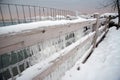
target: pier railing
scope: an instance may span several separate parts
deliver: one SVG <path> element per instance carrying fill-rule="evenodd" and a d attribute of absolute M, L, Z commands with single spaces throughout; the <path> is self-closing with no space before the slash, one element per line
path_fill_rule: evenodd
<path fill-rule="evenodd" d="M 68 19 L 70 16 L 72 20 L 73 19 L 75 15 L 75 12 L 74 11 L 59 9 L 54 8 L 44 7 L 33 5 L 26 5 L 16 4 L 12 4 L 0 3 L 0 26 L 14 25 L 15 24 L 26 23 L 38 21 L 45 20 L 55 20 Z"/>

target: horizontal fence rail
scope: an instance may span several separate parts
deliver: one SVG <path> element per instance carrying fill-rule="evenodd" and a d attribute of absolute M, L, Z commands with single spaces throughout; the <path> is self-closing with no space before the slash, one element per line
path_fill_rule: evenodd
<path fill-rule="evenodd" d="M 66 10 L 58 9 L 54 8 L 44 7 L 32 5 L 26 5 L 16 4 L 12 4 L 0 3 L 0 26 L 14 25 L 15 24 L 26 23 L 38 21 L 45 20 L 54 20 L 69 19 L 71 16 L 71 19 L 73 19 L 75 15 L 75 12 L 74 11 Z"/>

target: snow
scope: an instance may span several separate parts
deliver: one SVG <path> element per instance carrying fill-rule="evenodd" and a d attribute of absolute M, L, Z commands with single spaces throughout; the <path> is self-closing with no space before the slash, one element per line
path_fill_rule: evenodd
<path fill-rule="evenodd" d="M 9 33 L 10 34 L 19 32 L 28 31 L 32 29 L 34 29 L 42 27 L 44 28 L 45 27 L 49 27 L 55 25 L 62 25 L 70 23 L 75 23 L 84 21 L 88 21 L 88 19 L 86 19 L 78 17 L 80 18 L 73 20 L 62 20 L 50 21 L 52 20 L 45 21 L 41 21 L 28 23 L 24 23 L 20 24 L 7 26 L 3 27 L 0 27 L 0 35 L 3 34 L 8 34 Z M 90 20 L 95 20 L 93 19 L 89 19 Z"/>
<path fill-rule="evenodd" d="M 118 24 L 118 18 L 110 20 L 114 22 L 116 23 L 114 24 Z"/>
<path fill-rule="evenodd" d="M 118 14 L 116 13 L 105 13 L 100 16 L 102 17 L 109 17 L 111 15 L 112 16 L 116 16 Z"/>
<path fill-rule="evenodd" d="M 62 80 L 120 80 L 120 70 L 119 72 L 120 68 L 120 30 L 116 30 L 116 28 L 115 27 L 111 27 L 109 31 L 105 38 L 98 46 L 94 51 L 85 64 L 82 64 L 79 59 L 75 66 L 68 71 L 66 73 L 64 77 L 62 77 Z M 80 70 L 77 70 L 78 67 L 80 67 Z"/>
<path fill-rule="evenodd" d="M 94 35 L 95 33 L 96 32 L 92 32 L 90 33 L 84 37 L 77 41 L 71 45 L 60 51 L 54 54 L 48 58 L 43 61 L 41 61 L 38 63 L 30 67 L 21 73 L 21 77 L 20 75 L 16 80 L 31 80 L 36 76 L 49 67 L 54 63 L 52 62 L 54 62 L 60 59 L 60 57 L 64 56 L 65 55 L 70 51 L 80 44 L 82 43 L 88 38 Z"/>
<path fill-rule="evenodd" d="M 85 52 L 83 56 L 80 58 L 79 63 L 81 63 L 87 58 L 93 47 L 93 45 L 91 45 L 89 49 Z"/>

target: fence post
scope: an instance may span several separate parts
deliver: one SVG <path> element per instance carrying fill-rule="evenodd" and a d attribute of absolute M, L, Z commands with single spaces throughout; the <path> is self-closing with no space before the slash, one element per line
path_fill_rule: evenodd
<path fill-rule="evenodd" d="M 35 21 L 37 21 L 36 16 L 36 6 L 33 6 L 34 10 L 34 15 Z"/>
<path fill-rule="evenodd" d="M 5 25 L 5 23 L 2 10 L 1 5 L 0 6 L 0 11 L 2 19 L 3 25 L 4 27 Z"/>
<path fill-rule="evenodd" d="M 18 9 L 17 5 L 15 5 L 16 9 L 17 16 L 18 20 L 17 18 L 18 22 L 19 23 L 20 23 L 18 11 Z"/>
<path fill-rule="evenodd" d="M 13 25 L 13 21 L 11 11 L 10 5 L 8 3 L 8 7 L 10 18 L 10 19 Z"/>
<path fill-rule="evenodd" d="M 49 21 L 49 8 L 46 8 L 46 16 Z"/>
<path fill-rule="evenodd" d="M 107 28 L 109 28 L 110 18 L 108 16 L 105 23 L 105 35 L 107 33 L 109 29 Z"/>
<path fill-rule="evenodd" d="M 24 20 L 23 24 L 25 22 L 26 24 L 26 19 L 25 14 L 24 5 L 22 5 L 23 15 L 24 19 L 23 22 Z"/>
<path fill-rule="evenodd" d="M 41 9 L 39 5 L 39 19 L 41 22 Z"/>
<path fill-rule="evenodd" d="M 96 17 L 96 24 L 94 26 L 95 35 L 93 41 L 93 49 L 96 48 L 97 40 L 98 36 L 98 32 L 99 20 L 99 14 L 97 12 L 96 14 L 94 14 L 95 19 Z"/>
<path fill-rule="evenodd" d="M 31 13 L 30 5 L 28 6 L 29 10 L 29 15 L 30 19 L 29 22 L 32 22 Z"/>

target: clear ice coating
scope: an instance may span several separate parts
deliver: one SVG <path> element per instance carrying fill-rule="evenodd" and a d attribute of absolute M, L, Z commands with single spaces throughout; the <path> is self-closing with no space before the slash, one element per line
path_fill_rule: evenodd
<path fill-rule="evenodd" d="M 17 76 L 21 75 L 21 71 L 22 72 L 29 67 L 35 64 L 43 61 L 48 58 L 54 54 L 58 54 L 56 53 L 60 51 L 65 48 L 66 48 L 73 43 L 74 43 L 90 33 L 93 32 L 93 25 L 87 25 L 89 26 L 80 27 L 79 29 L 66 34 L 62 35 L 59 34 L 56 38 L 53 38 L 48 40 L 42 41 L 34 45 L 15 51 L 12 51 L 8 53 L 6 53 L 2 55 L 0 55 L 0 79 L 2 80 L 6 80 L 10 78 L 15 78 Z M 90 48 L 92 43 L 93 43 L 93 39 L 91 36 L 90 40 L 87 41 L 85 45 L 82 46 L 80 50 L 79 49 L 70 57 L 60 65 L 49 75 L 44 78 L 44 80 L 60 80 L 60 76 L 64 75 L 65 71 L 69 70 L 82 55 Z M 99 36 L 104 32 L 104 28 L 101 28 L 99 32 Z"/>

